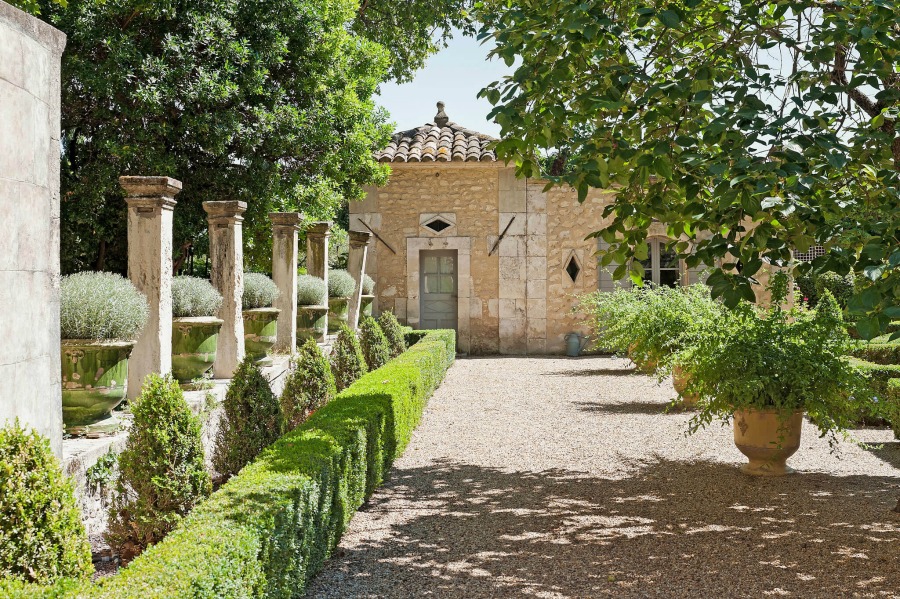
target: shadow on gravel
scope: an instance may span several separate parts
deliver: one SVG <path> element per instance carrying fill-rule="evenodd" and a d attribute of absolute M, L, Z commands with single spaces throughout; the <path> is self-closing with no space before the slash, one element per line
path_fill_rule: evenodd
<path fill-rule="evenodd" d="M 629 402 L 615 403 L 599 402 L 577 401 L 572 403 L 584 412 L 598 414 L 637 414 L 654 415 L 663 414 L 668 412 L 675 413 L 670 407 L 670 403 L 648 402 Z"/>
<path fill-rule="evenodd" d="M 543 374 L 548 376 L 571 377 L 588 377 L 611 376 L 633 376 L 643 374 L 631 367 L 625 368 L 606 368 L 594 369 L 572 370 L 551 371 Z"/>
<path fill-rule="evenodd" d="M 896 468 L 900 469 L 900 441 L 894 441 L 892 442 L 888 442 L 874 446 L 865 446 L 866 449 L 880 459 Z"/>
<path fill-rule="evenodd" d="M 524 474 L 449 462 L 396 472 L 384 491 L 373 496 L 365 540 L 339 554 L 309 588 L 309 597 L 523 597 L 757 597 L 787 595 L 798 597 L 896 596 L 900 582 L 900 515 L 891 512 L 900 494 L 900 478 L 798 474 L 778 479 L 751 479 L 730 465 L 658 461 L 626 479 L 610 480 L 563 470 Z"/>

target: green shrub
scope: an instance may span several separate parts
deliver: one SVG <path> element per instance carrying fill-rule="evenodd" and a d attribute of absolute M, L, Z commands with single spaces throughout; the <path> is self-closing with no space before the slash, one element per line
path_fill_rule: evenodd
<path fill-rule="evenodd" d="M 687 392 L 700 395 L 700 413 L 691 420 L 690 433 L 710 423 L 713 418 L 728 420 L 737 409 L 776 409 L 785 414 L 798 410 L 804 410 L 823 435 L 833 435 L 854 425 L 859 414 L 871 400 L 871 393 L 859 371 L 846 358 L 850 345 L 836 299 L 825 289 L 814 312 L 801 309 L 782 310 L 786 289 L 780 284 L 777 290 L 773 289 L 773 306 L 766 311 L 745 302 L 721 318 L 710 322 L 695 344 L 685 350 L 678 361 L 691 377 Z M 785 279 L 776 275 L 772 283 Z"/>
<path fill-rule="evenodd" d="M 327 358 L 314 340 L 308 338 L 290 362 L 289 373 L 285 382 L 280 401 L 287 423 L 288 429 L 292 430 L 304 422 L 311 413 L 328 403 L 336 394 L 335 380 Z"/>
<path fill-rule="evenodd" d="M 369 316 L 364 316 L 360 318 L 359 339 L 364 358 L 367 366 L 369 370 L 374 370 L 384 365 L 391 357 L 391 348 L 381 328 L 378 324 L 375 319 Z"/>
<path fill-rule="evenodd" d="M 363 275 L 362 293 L 365 295 L 372 295 L 374 291 L 375 287 L 375 282 L 373 278 L 366 274 Z"/>
<path fill-rule="evenodd" d="M 146 323 L 149 315 L 149 307 L 146 299 L 130 281 L 114 273 L 102 272 L 82 272 L 63 277 L 60 284 L 60 322 L 62 339 L 118 340 L 135 340 Z"/>
<path fill-rule="evenodd" d="M 24 430 L 17 422 L 0 429 L 0 578 L 5 577 L 45 584 L 62 577 L 84 578 L 92 574 L 91 551 L 74 494 L 72 481 L 64 476 L 47 440 L 37 432 Z"/>
<path fill-rule="evenodd" d="M 900 378 L 891 378 L 886 383 L 883 396 L 881 399 L 882 405 L 880 412 L 881 416 L 890 423 L 896 439 L 900 440 Z"/>
<path fill-rule="evenodd" d="M 342 324 L 339 330 L 333 349 L 331 360 L 332 369 L 338 391 L 345 389 L 367 372 L 367 367 L 358 338 L 346 325 Z"/>
<path fill-rule="evenodd" d="M 281 436 L 285 429 L 285 419 L 279 402 L 272 391 L 269 382 L 251 356 L 247 356 L 235 372 L 223 403 L 223 414 L 216 437 L 213 458 L 213 467 L 221 474 L 227 477 L 233 476 L 263 450 Z"/>
<path fill-rule="evenodd" d="M 822 297 L 825 290 L 831 292 L 841 309 L 846 308 L 848 300 L 853 296 L 854 290 L 854 276 L 851 274 L 843 276 L 833 272 L 825 272 L 817 277 L 815 284 L 817 297 Z"/>
<path fill-rule="evenodd" d="M 862 343 L 851 350 L 851 355 L 855 357 L 872 363 L 885 365 L 900 364 L 900 343 Z"/>
<path fill-rule="evenodd" d="M 851 358 L 850 362 L 866 379 L 875 397 L 875 404 L 862 411 L 859 418 L 864 421 L 875 419 L 882 419 L 891 425 L 896 435 L 900 438 L 900 364 L 878 364 L 859 359 Z"/>
<path fill-rule="evenodd" d="M 650 287 L 626 289 L 618 288 L 611 292 L 597 292 L 580 297 L 578 310 L 589 315 L 590 336 L 594 349 L 626 356 L 630 349 L 639 339 L 637 327 L 647 303 L 643 301 L 643 296 L 650 291 Z"/>
<path fill-rule="evenodd" d="M 342 298 L 349 297 L 353 292 L 355 288 L 355 281 L 351 275 L 346 270 L 337 269 L 328 271 L 328 294 L 330 298 Z"/>
<path fill-rule="evenodd" d="M 800 291 L 801 299 L 805 300 L 809 306 L 814 307 L 818 300 L 818 294 L 816 288 L 816 283 L 817 277 L 811 268 L 804 274 L 797 276 L 795 280 Z"/>
<path fill-rule="evenodd" d="M 172 281 L 173 317 L 212 317 L 216 315 L 223 301 L 222 296 L 208 280 L 197 277 L 183 276 L 175 276 Z"/>
<path fill-rule="evenodd" d="M 359 380 L 314 414 L 306 423 L 284 436 L 191 513 L 178 529 L 115 576 L 102 580 L 98 594 L 103 598 L 130 599 L 165 597 L 175 599 L 233 597 L 298 597 L 333 552 L 353 514 L 383 481 L 395 459 L 403 453 L 419 421 L 426 402 L 454 360 L 455 336 L 453 331 L 430 331 L 424 339 L 402 356 Z"/>
<path fill-rule="evenodd" d="M 395 315 L 391 312 L 381 312 L 378 319 L 378 323 L 390 347 L 390 358 L 396 357 L 407 350 L 407 344 L 403 328 L 397 320 Z"/>
<path fill-rule="evenodd" d="M 126 561 L 163 539 L 193 507 L 211 492 L 210 476 L 205 469 L 200 422 L 185 401 L 181 388 L 173 378 L 152 374 L 147 377 L 139 397 L 131 406 L 133 421 L 125 448 L 118 457 L 119 473 L 109 514 L 109 526 L 104 538 Z"/>
<path fill-rule="evenodd" d="M 298 296 L 297 303 L 301 306 L 320 306 L 326 304 L 326 284 L 323 279 L 310 275 L 299 275 L 297 284 Z"/>
<path fill-rule="evenodd" d="M 279 295 L 279 291 L 276 285 L 271 278 L 264 274 L 248 272 L 244 274 L 244 283 L 242 301 L 242 306 L 244 310 L 268 307 L 271 307 Z"/>

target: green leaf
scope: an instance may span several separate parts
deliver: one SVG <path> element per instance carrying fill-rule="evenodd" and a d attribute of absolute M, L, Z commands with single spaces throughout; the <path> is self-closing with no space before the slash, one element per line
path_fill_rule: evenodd
<path fill-rule="evenodd" d="M 666 26 L 670 28 L 677 29 L 681 23 L 681 18 L 678 13 L 673 10 L 664 10 L 657 15 L 659 20 Z"/>

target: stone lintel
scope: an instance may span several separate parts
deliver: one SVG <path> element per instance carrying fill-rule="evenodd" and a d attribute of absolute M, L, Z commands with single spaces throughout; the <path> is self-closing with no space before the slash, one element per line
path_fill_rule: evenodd
<path fill-rule="evenodd" d="M 119 181 L 121 187 L 125 190 L 127 199 L 138 198 L 149 198 L 167 199 L 171 200 L 182 191 L 182 185 L 181 181 L 165 176 L 120 176 Z"/>
<path fill-rule="evenodd" d="M 369 245 L 373 236 L 371 232 L 365 231 L 354 231 L 352 230 L 348 232 L 349 240 L 349 246 L 352 248 L 360 248 Z"/>
<path fill-rule="evenodd" d="M 203 208 L 208 216 L 209 224 L 228 223 L 236 223 L 244 221 L 242 214 L 247 210 L 247 203 L 243 201 L 233 200 L 226 200 L 222 201 L 209 201 L 203 202 Z"/>
<path fill-rule="evenodd" d="M 317 221 L 309 224 L 306 230 L 307 238 L 328 237 L 330 236 L 331 228 L 333 224 L 332 221 Z"/>
<path fill-rule="evenodd" d="M 300 225 L 303 221 L 303 217 L 302 213 L 296 212 L 273 212 L 268 214 L 274 228 L 285 227 L 293 228 L 295 230 L 299 230 Z"/>

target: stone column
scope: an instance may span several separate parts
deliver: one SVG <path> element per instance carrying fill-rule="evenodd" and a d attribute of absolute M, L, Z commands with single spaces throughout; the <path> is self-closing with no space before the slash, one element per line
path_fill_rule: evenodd
<path fill-rule="evenodd" d="M 371 232 L 349 231 L 348 271 L 354 279 L 356 283 L 354 292 L 350 299 L 348 322 L 351 329 L 356 330 L 358 326 L 363 281 L 365 272 L 368 247 L 372 236 Z"/>
<path fill-rule="evenodd" d="M 224 321 L 219 334 L 216 358 L 213 368 L 213 374 L 215 378 L 225 379 L 230 378 L 244 357 L 244 332 L 242 312 L 243 278 L 242 216 L 248 205 L 241 201 L 209 201 L 202 204 L 208 215 L 209 231 L 209 252 L 211 264 L 211 283 L 225 298 L 217 316 Z"/>
<path fill-rule="evenodd" d="M 163 176 L 121 176 L 118 181 L 125 191 L 128 208 L 127 228 L 128 242 L 128 275 L 131 282 L 145 295 L 150 307 L 149 318 L 138 339 L 129 361 L 127 394 L 129 398 L 138 397 L 145 377 L 151 373 L 168 374 L 171 370 L 172 336 L 173 213 L 176 202 L 174 198 L 183 188 L 180 181 Z"/>
<path fill-rule="evenodd" d="M 326 293 L 321 302 L 324 307 L 328 305 L 327 287 L 328 281 L 328 267 L 329 259 L 328 250 L 330 234 L 331 221 L 312 222 L 306 230 L 307 242 L 307 254 L 306 258 L 307 274 L 322 278 L 326 284 Z M 316 340 L 323 343 L 324 337 Z M 327 316 L 326 319 L 326 332 L 327 336 Z"/>
<path fill-rule="evenodd" d="M 273 224 L 273 250 L 272 277 L 280 293 L 273 307 L 280 309 L 277 325 L 277 338 L 274 350 L 294 353 L 296 346 L 297 295 L 298 233 L 302 215 L 296 212 L 281 212 L 279 213 L 270 213 L 269 217 Z"/>

